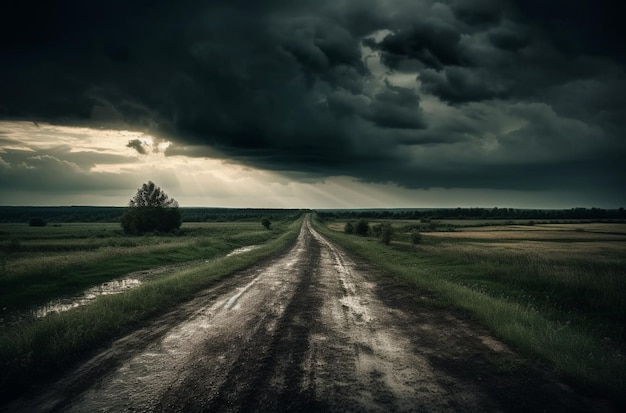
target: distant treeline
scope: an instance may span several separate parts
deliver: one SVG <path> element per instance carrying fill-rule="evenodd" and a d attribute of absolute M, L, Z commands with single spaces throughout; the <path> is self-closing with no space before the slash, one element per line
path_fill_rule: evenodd
<path fill-rule="evenodd" d="M 452 219 L 551 220 L 626 220 L 626 213 L 624 209 L 578 208 L 554 210 L 501 208 L 456 208 L 452 209 L 395 209 L 349 210 L 318 210 L 318 215 L 324 219 L 408 219 L 429 220 Z M 33 217 L 41 218 L 50 223 L 91 222 L 118 222 L 126 207 L 69 206 L 65 207 L 46 207 L 0 206 L 0 223 L 26 223 Z M 184 222 L 215 222 L 238 221 L 254 221 L 266 216 L 271 220 L 291 218 L 301 214 L 305 210 L 293 209 L 217 208 L 179 208 Z"/>
<path fill-rule="evenodd" d="M 80 206 L 56 207 L 44 207 L 0 206 L 0 223 L 26 223 L 33 217 L 41 218 L 49 223 L 94 222 L 119 222 L 126 207 L 102 207 Z M 295 217 L 304 211 L 296 209 L 261 209 L 243 208 L 239 209 L 233 208 L 180 208 L 183 222 L 215 222 L 238 221 L 254 221 L 259 220 L 263 217 L 267 217 L 271 220 L 283 219 Z"/>
<path fill-rule="evenodd" d="M 416 219 L 421 220 L 462 219 L 482 219 L 519 220 L 523 219 L 536 220 L 626 220 L 626 214 L 624 208 L 614 209 L 588 208 L 577 208 L 558 210 L 496 208 L 466 208 L 444 209 L 412 209 L 394 210 L 386 209 L 364 210 L 336 210 L 318 211 L 318 215 L 324 219 L 356 219 L 360 218 L 375 219 Z"/>

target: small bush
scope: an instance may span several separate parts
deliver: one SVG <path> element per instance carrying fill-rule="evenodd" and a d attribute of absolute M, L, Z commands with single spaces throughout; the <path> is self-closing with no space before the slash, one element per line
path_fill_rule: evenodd
<path fill-rule="evenodd" d="M 347 221 L 344 227 L 344 232 L 347 234 L 353 234 L 354 232 L 354 227 L 352 223 Z"/>
<path fill-rule="evenodd" d="M 381 242 L 386 245 L 389 245 L 391 241 L 394 231 L 392 226 L 389 223 L 385 223 L 381 225 L 381 235 L 380 233 Z"/>
<path fill-rule="evenodd" d="M 360 236 L 368 236 L 370 231 L 369 223 L 365 220 L 362 219 L 357 222 L 355 229 L 356 234 Z"/>
<path fill-rule="evenodd" d="M 410 234 L 410 238 L 412 243 L 415 244 L 417 244 L 421 242 L 422 236 L 420 232 L 416 230 L 412 230 Z"/>
<path fill-rule="evenodd" d="M 371 235 L 374 237 L 378 238 L 381 236 L 382 228 L 382 224 L 376 224 L 371 227 Z"/>
<path fill-rule="evenodd" d="M 17 251 L 21 250 L 21 241 L 18 239 L 11 239 L 11 241 L 9 243 L 9 250 L 12 251 Z"/>
<path fill-rule="evenodd" d="M 264 227 L 269 230 L 271 226 L 271 223 L 269 219 L 265 217 L 263 219 L 262 217 L 261 223 L 263 226 Z"/>
<path fill-rule="evenodd" d="M 39 217 L 34 217 L 30 219 L 28 223 L 30 227 L 43 227 L 47 225 L 47 223 L 43 218 Z"/>

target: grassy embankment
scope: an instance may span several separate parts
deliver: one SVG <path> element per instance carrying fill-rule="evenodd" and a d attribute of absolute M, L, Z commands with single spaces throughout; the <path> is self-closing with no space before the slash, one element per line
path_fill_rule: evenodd
<path fill-rule="evenodd" d="M 13 256 L 6 252 L 3 266 L 8 273 L 0 278 L 2 299 L 19 307 L 16 301 L 21 297 L 36 297 L 40 300 L 67 294 L 125 273 L 162 264 L 202 258 L 207 263 L 190 269 L 176 271 L 162 278 L 146 282 L 139 287 L 122 294 L 100 296 L 88 305 L 37 320 L 30 319 L 16 326 L 3 327 L 0 333 L 0 400 L 36 378 L 44 376 L 78 359 L 86 352 L 118 336 L 140 322 L 190 298 L 196 293 L 224 277 L 286 247 L 297 237 L 301 222 L 300 218 L 295 221 L 275 222 L 271 231 L 264 230 L 259 223 L 185 224 L 187 235 L 179 237 L 129 237 L 121 236 L 82 239 L 80 233 L 96 231 L 110 231 L 111 227 L 94 227 L 90 224 L 37 229 L 51 231 L 47 242 L 41 235 L 29 239 L 23 232 L 19 248 L 23 248 Z M 242 254 L 225 257 L 226 253 L 236 247 L 261 243 L 261 247 Z M 70 250 L 52 254 L 46 250 L 45 245 L 62 245 Z M 101 246 L 76 252 L 75 247 L 93 243 Z M 21 290 L 35 291 L 25 295 Z M 54 292 L 46 294 L 47 288 Z M 5 233 L 12 231 L 5 227 Z"/>
<path fill-rule="evenodd" d="M 452 305 L 472 313 L 502 339 L 520 350 L 549 362 L 564 376 L 591 393 L 609 396 L 622 404 L 626 401 L 622 392 L 626 385 L 626 362 L 624 355 L 626 344 L 626 228 L 624 224 L 602 224 L 510 226 L 471 228 L 458 228 L 453 232 L 439 232 L 423 233 L 421 243 L 414 246 L 409 242 L 410 222 L 395 223 L 396 233 L 390 246 L 386 246 L 375 239 L 342 234 L 343 222 L 323 225 L 315 221 L 317 229 L 352 252 L 365 258 L 407 282 L 433 291 L 444 305 Z"/>

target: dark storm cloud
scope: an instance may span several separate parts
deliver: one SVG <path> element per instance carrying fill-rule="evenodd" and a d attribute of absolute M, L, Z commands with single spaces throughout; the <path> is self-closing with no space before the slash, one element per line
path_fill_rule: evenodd
<path fill-rule="evenodd" d="M 452 2 L 452 9 L 455 16 L 461 21 L 470 25 L 489 25 L 497 23 L 502 19 L 506 5 L 500 0 L 456 0 Z"/>
<path fill-rule="evenodd" d="M 28 2 L 10 2 L 0 16 L 0 117 L 135 128 L 172 141 L 166 155 L 225 156 L 235 161 L 287 173 L 321 176 L 341 174 L 378 182 L 392 181 L 408 187 L 495 187 L 524 188 L 573 185 L 580 170 L 590 170 L 588 177 L 605 182 L 624 174 L 624 167 L 612 161 L 610 171 L 600 166 L 609 154 L 624 154 L 624 56 L 620 42 L 625 33 L 614 2 L 517 0 L 363 1 L 138 1 L 81 2 L 68 0 L 41 2 L 35 13 Z M 139 141 L 129 141 L 128 146 L 143 154 L 151 150 Z M 395 74 L 405 74 L 413 83 L 393 83 Z M 542 174 L 558 175 L 551 181 Z M 523 152 L 526 159 L 515 158 Z"/>
<path fill-rule="evenodd" d="M 416 59 L 428 67 L 440 69 L 447 65 L 462 65 L 462 58 L 459 51 L 459 43 L 462 36 L 457 29 L 445 22 L 425 20 L 417 23 L 413 28 L 402 29 L 385 37 L 376 47 L 383 51 L 382 59 L 384 63 L 391 67 L 395 67 L 401 62 L 407 59 Z"/>
<path fill-rule="evenodd" d="M 599 56 L 608 56 L 624 63 L 626 58 L 623 52 L 622 39 L 626 38 L 626 27 L 623 23 L 623 14 L 625 7 L 622 3 L 611 0 L 599 0 L 595 1 L 583 0 L 579 1 L 557 0 L 547 2 L 539 0 L 517 0 L 514 2 L 516 17 L 523 23 L 536 26 L 538 31 L 554 44 L 556 48 L 571 55 L 587 54 Z"/>
<path fill-rule="evenodd" d="M 490 77 L 488 72 L 456 66 L 452 66 L 442 71 L 437 71 L 430 69 L 426 69 L 420 72 L 420 79 L 422 83 L 424 91 L 429 92 L 450 103 L 459 103 L 506 97 L 508 90 L 506 82 Z"/>

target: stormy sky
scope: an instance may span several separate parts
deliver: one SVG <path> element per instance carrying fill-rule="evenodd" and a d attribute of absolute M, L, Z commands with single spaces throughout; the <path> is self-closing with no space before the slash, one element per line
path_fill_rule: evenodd
<path fill-rule="evenodd" d="M 161 0 L 11 2 L 0 12 L 0 205 L 124 205 L 142 183 L 152 179 L 183 206 L 284 207 L 424 207 L 485 206 L 559 208 L 590 206 L 613 208 L 626 205 L 626 147 L 626 55 L 622 46 L 626 33 L 619 2 L 607 0 L 261 0 L 167 1 Z"/>

